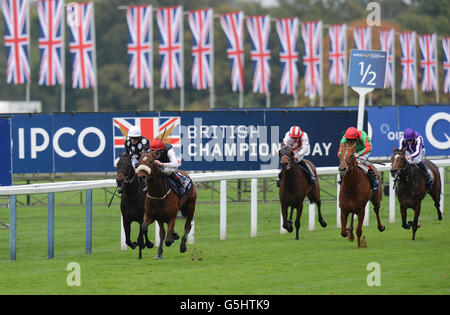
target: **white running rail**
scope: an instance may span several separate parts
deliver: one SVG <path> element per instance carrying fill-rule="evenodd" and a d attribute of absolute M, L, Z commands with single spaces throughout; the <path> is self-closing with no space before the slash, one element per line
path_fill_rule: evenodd
<path fill-rule="evenodd" d="M 227 221 L 227 181 L 238 179 L 251 179 L 251 200 L 250 204 L 251 216 L 251 237 L 257 236 L 257 180 L 260 178 L 273 178 L 278 176 L 279 170 L 245 171 L 214 172 L 206 173 L 194 173 L 190 175 L 194 182 L 211 181 L 220 181 L 220 240 L 226 239 Z M 77 181 L 23 185 L 0 187 L 0 196 L 10 196 L 10 205 L 10 209 L 14 208 L 15 213 L 15 196 L 25 194 L 36 194 L 49 193 L 49 198 L 56 192 L 78 191 L 81 190 L 92 191 L 92 189 L 117 187 L 115 179 L 108 179 L 106 180 Z M 450 159 L 433 160 L 439 169 L 441 177 L 442 185 L 441 200 L 440 205 L 442 214 L 444 207 L 444 168 L 450 166 Z M 395 223 L 395 195 L 392 176 L 389 173 L 389 184 L 390 188 L 389 201 L 389 219 L 390 223 Z M 317 170 L 318 175 L 338 175 L 338 167 L 318 167 Z M 309 204 L 309 230 L 314 230 L 315 226 L 315 204 Z M 384 165 L 378 165 L 376 166 L 379 171 L 388 171 L 391 166 L 389 162 Z M 337 228 L 340 227 L 340 211 L 337 197 Z M 16 217 L 10 218 L 10 233 L 16 233 L 15 226 L 11 229 L 11 221 L 15 224 Z M 121 248 L 126 249 L 124 238 L 123 228 L 122 226 Z M 159 241 L 159 232 L 155 224 L 155 239 L 157 244 Z M 49 236 L 53 237 L 53 227 L 50 227 L 54 223 L 49 221 Z M 189 240 L 192 244 L 194 240 L 193 227 L 190 234 Z M 11 242 L 15 242 L 15 235 L 10 235 L 10 253 L 12 244 Z M 88 253 L 88 238 L 92 237 L 86 232 L 86 250 Z M 370 216 L 365 216 L 365 225 L 369 224 L 368 220 Z M 281 226 L 281 218 L 280 221 L 280 233 L 286 232 Z M 53 240 L 49 240 L 49 246 L 53 246 Z M 53 258 L 53 254 L 49 250 L 49 258 Z M 87 220 L 86 223 L 88 231 L 88 225 L 93 223 Z M 49 214 L 54 211 L 50 207 L 49 201 Z M 339 185 L 337 185 L 337 196 L 339 195 Z M 92 199 L 87 207 L 92 207 Z M 15 251 L 11 257 L 15 259 Z M 10 216 L 16 215 L 10 211 Z M 51 202 L 52 208 L 55 202 Z M 88 216 L 88 208 L 86 211 Z"/>

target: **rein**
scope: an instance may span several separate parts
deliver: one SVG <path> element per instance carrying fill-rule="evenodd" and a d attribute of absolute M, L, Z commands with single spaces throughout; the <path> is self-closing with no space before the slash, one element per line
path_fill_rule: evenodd
<path fill-rule="evenodd" d="M 161 197 L 156 197 L 152 196 L 147 193 L 146 195 L 149 199 L 162 200 L 166 198 L 172 190 L 173 189 L 169 189 L 165 195 Z"/>

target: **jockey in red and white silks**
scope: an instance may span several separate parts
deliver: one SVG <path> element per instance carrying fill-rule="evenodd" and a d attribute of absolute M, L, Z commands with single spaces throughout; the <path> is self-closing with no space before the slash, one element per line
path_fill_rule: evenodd
<path fill-rule="evenodd" d="M 296 126 L 292 126 L 286 133 L 281 145 L 282 147 L 286 145 L 292 147 L 294 153 L 294 157 L 295 161 L 303 170 L 306 176 L 309 185 L 315 184 L 315 177 L 313 172 L 309 165 L 304 162 L 302 158 L 310 153 L 310 147 L 308 135 L 305 131 L 302 131 L 300 127 Z M 281 179 L 281 171 L 278 178 Z M 279 187 L 279 180 L 277 184 Z"/>

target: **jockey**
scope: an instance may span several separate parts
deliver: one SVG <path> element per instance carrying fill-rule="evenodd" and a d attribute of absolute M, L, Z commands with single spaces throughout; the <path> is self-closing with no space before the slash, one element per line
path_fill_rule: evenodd
<path fill-rule="evenodd" d="M 147 151 L 149 148 L 149 142 L 147 138 L 141 136 L 141 130 L 138 126 L 134 126 L 129 129 L 127 138 L 125 142 L 125 152 L 130 155 L 131 155 L 132 159 L 131 160 L 132 164 L 135 169 L 138 167 L 138 162 L 140 158 L 142 150 Z M 123 186 L 119 186 L 117 191 L 120 195 L 123 190 Z M 146 191 L 146 187 L 144 187 L 144 191 Z"/>
<path fill-rule="evenodd" d="M 426 180 L 427 187 L 430 191 L 433 186 L 433 181 L 432 177 L 429 172 L 423 161 L 425 155 L 425 151 L 423 137 L 417 132 L 413 128 L 408 128 L 404 130 L 403 135 L 399 143 L 399 149 L 401 150 L 406 147 L 406 151 L 411 154 L 406 156 L 409 163 L 417 165 L 423 172 Z"/>
<path fill-rule="evenodd" d="M 173 179 L 182 189 L 183 186 L 181 181 L 176 172 L 178 170 L 179 164 L 177 157 L 173 148 L 171 144 L 165 143 L 160 139 L 156 139 L 151 142 L 150 149 L 152 153 L 158 152 L 155 158 L 155 163 L 161 167 L 161 171 L 166 175 Z"/>
<path fill-rule="evenodd" d="M 134 126 L 129 129 L 128 136 L 125 143 L 125 152 L 132 155 L 132 165 L 136 168 L 141 155 L 141 150 L 148 151 L 150 143 L 149 140 L 141 135 L 141 131 L 139 127 Z"/>
<path fill-rule="evenodd" d="M 378 189 L 378 179 L 374 171 L 372 164 L 368 160 L 370 154 L 372 150 L 372 144 L 371 140 L 368 136 L 364 131 L 360 131 L 353 127 L 347 129 L 345 134 L 341 140 L 340 147 L 338 153 L 339 158 L 341 154 L 342 146 L 347 143 L 352 145 L 356 142 L 355 155 L 358 165 L 366 166 L 368 170 L 366 174 L 367 174 L 371 187 L 372 192 L 376 192 Z M 364 168 L 360 168 L 365 172 L 366 172 Z M 341 180 L 340 178 L 339 182 L 340 184 Z"/>
<path fill-rule="evenodd" d="M 286 134 L 281 144 L 282 147 L 287 145 L 293 148 L 295 162 L 299 164 L 303 170 L 306 176 L 309 185 L 313 185 L 315 182 L 315 177 L 313 172 L 309 165 L 303 161 L 304 155 L 310 154 L 310 148 L 309 139 L 307 133 L 301 130 L 301 128 L 297 126 L 292 126 Z M 280 171 L 278 178 L 277 185 L 279 188 L 282 174 Z"/>

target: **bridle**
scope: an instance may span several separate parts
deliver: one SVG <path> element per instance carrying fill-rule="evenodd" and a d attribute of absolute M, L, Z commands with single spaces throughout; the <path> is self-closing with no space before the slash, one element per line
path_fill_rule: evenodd
<path fill-rule="evenodd" d="M 121 156 L 120 159 L 126 159 L 127 163 L 126 168 L 128 169 L 126 175 L 124 171 L 117 172 L 124 174 L 124 178 L 123 181 L 125 184 L 129 184 L 133 182 L 134 181 L 136 177 L 136 173 L 133 166 L 132 165 L 130 160 L 129 157 L 123 156 Z M 132 177 L 131 178 L 131 179 L 128 178 Z"/>
<path fill-rule="evenodd" d="M 355 157 L 354 152 L 352 152 L 352 154 L 350 155 L 350 159 L 348 162 L 344 157 L 342 152 L 341 157 L 341 162 L 345 162 L 346 166 L 345 173 L 340 175 L 342 176 L 352 171 L 353 170 Z M 338 170 L 341 171 L 341 169 Z"/>
<path fill-rule="evenodd" d="M 285 147 L 281 148 L 280 152 L 279 152 L 281 157 L 280 162 L 281 165 L 282 163 L 282 171 L 289 170 L 292 166 L 292 160 L 290 156 L 289 156 L 292 152 L 292 148 L 289 146 L 283 146 Z M 288 159 L 288 163 L 283 163 L 283 158 Z"/>
<path fill-rule="evenodd" d="M 153 152 L 149 153 L 144 153 L 139 161 L 139 166 L 136 170 L 136 172 L 143 171 L 148 174 L 145 176 L 152 176 L 154 172 L 152 172 L 152 164 L 154 164 L 156 154 Z M 167 187 L 167 183 L 165 181 L 165 187 L 166 193 L 162 196 L 161 197 L 151 196 L 148 191 L 146 195 L 149 199 L 161 200 L 165 199 L 170 193 L 172 189 Z M 151 157 L 150 161 L 148 161 L 149 157 Z M 140 163 L 143 162 L 145 163 Z"/>

